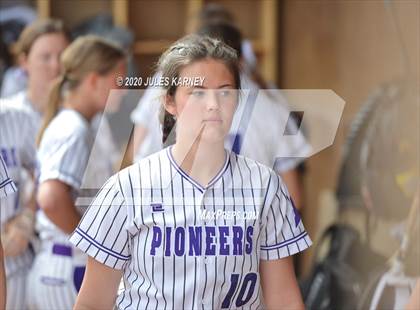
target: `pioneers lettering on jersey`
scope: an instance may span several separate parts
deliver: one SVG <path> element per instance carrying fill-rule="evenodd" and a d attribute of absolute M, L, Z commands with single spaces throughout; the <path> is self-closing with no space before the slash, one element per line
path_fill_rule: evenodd
<path fill-rule="evenodd" d="M 163 235 L 162 228 L 158 226 L 152 226 L 153 236 L 151 239 L 150 255 L 157 256 L 156 251 L 164 252 L 164 256 L 182 256 L 186 255 L 191 256 L 211 256 L 238 255 L 251 254 L 253 249 L 253 226 L 249 226 L 245 229 L 240 226 L 221 226 L 217 227 L 211 226 L 190 226 L 186 228 L 182 227 L 165 227 L 164 230 L 167 233 Z"/>

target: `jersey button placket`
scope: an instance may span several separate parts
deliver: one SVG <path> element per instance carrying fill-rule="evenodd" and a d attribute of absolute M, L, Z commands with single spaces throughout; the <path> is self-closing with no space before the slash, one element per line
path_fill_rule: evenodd
<path fill-rule="evenodd" d="M 198 225 L 201 225 L 202 229 L 201 242 L 202 245 L 201 254 L 198 258 L 198 283 L 199 291 L 202 292 L 203 288 L 203 283 L 205 278 L 204 275 L 204 265 L 206 264 L 205 249 L 205 229 L 206 223 L 204 201 L 205 194 L 205 190 L 201 192 L 198 200 L 198 204 L 196 207 L 199 212 L 198 221 Z M 201 309 L 205 304 L 203 299 L 201 299 L 202 295 L 200 293 L 198 303 L 198 308 Z"/>
<path fill-rule="evenodd" d="M 203 225 L 203 239 L 204 239 L 202 244 L 204 245 L 203 248 L 203 258 L 204 264 L 207 264 L 207 257 L 205 253 L 205 244 L 206 246 L 205 239 L 205 226 L 206 226 L 208 221 L 205 215 L 203 218 L 202 227 Z M 202 194 L 200 200 L 200 208 L 201 214 L 207 215 L 205 205 L 205 197 L 207 190 L 205 189 Z"/>
<path fill-rule="evenodd" d="M 209 259 L 205 253 L 206 249 L 206 233 L 205 228 L 207 225 L 209 221 L 207 218 L 207 212 L 205 204 L 207 189 L 204 189 L 200 201 L 200 209 L 202 213 L 203 214 L 204 214 L 202 225 L 203 225 L 203 233 L 202 238 L 203 238 L 202 242 L 203 246 L 203 253 L 202 260 L 204 264 L 202 269 L 202 273 L 206 267 L 205 267 L 208 263 Z M 208 304 L 206 299 L 206 295 L 204 295 L 204 297 L 201 301 L 203 308 L 205 309 L 209 308 L 207 306 Z M 204 284 L 205 277 L 203 277 L 201 282 L 203 286 Z"/>
<path fill-rule="evenodd" d="M 210 223 L 211 225 L 212 221 L 211 216 L 207 218 L 207 212 L 205 203 L 206 199 L 206 195 L 208 192 L 207 187 L 202 194 L 200 208 L 201 212 L 206 215 L 204 218 L 203 223 L 203 239 L 202 241 L 204 246 L 203 247 L 203 263 L 204 261 L 203 271 L 204 273 L 204 268 L 211 268 L 210 265 L 211 261 L 211 257 L 207 256 L 205 252 L 207 247 L 206 240 L 206 234 L 205 227 Z M 203 299 L 202 300 L 202 305 L 204 309 L 211 309 L 211 296 L 208 295 L 208 290 L 209 284 L 213 283 L 212 282 L 210 278 L 209 280 L 209 275 L 211 275 L 211 271 L 207 276 L 207 287 L 206 292 Z M 202 280 L 205 280 L 205 276 L 204 279 Z"/>

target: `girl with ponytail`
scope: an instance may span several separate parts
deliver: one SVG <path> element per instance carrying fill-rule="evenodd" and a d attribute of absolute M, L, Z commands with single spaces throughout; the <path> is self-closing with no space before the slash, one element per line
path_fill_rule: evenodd
<path fill-rule="evenodd" d="M 74 230 L 84 211 L 83 207 L 75 205 L 85 172 L 93 141 L 94 133 L 90 123 L 97 113 L 103 112 L 110 92 L 115 86 L 115 76 L 125 76 L 126 56 L 123 50 L 112 43 L 95 36 L 85 36 L 77 39 L 62 53 L 60 61 L 62 72 L 55 81 L 49 95 L 49 101 L 44 113 L 44 120 L 37 140 L 39 148 L 38 152 L 39 168 L 37 201 L 40 208 L 37 216 L 36 225 L 40 238 L 39 251 L 36 256 L 28 281 L 29 294 L 28 305 L 33 309 L 71 309 L 83 277 L 86 256 L 68 242 L 68 235 Z"/>

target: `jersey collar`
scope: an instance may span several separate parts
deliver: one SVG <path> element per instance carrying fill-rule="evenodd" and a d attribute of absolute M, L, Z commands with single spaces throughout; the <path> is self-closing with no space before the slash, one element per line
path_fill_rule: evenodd
<path fill-rule="evenodd" d="M 229 152 L 225 150 L 225 162 L 221 169 L 216 175 L 208 184 L 207 186 L 203 186 L 196 181 L 187 174 L 176 162 L 173 157 L 172 152 L 172 146 L 171 146 L 166 149 L 166 151 L 167 155 L 172 165 L 179 174 L 185 179 L 195 187 L 202 193 L 211 187 L 221 178 L 228 167 L 230 162 L 230 159 Z"/>

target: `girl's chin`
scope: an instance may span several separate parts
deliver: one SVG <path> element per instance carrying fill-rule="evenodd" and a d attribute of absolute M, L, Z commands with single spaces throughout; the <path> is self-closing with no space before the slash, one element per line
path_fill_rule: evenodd
<path fill-rule="evenodd" d="M 205 142 L 212 143 L 224 142 L 226 135 L 223 129 L 221 128 L 212 128 L 208 127 L 204 129 L 201 136 L 201 141 Z"/>

